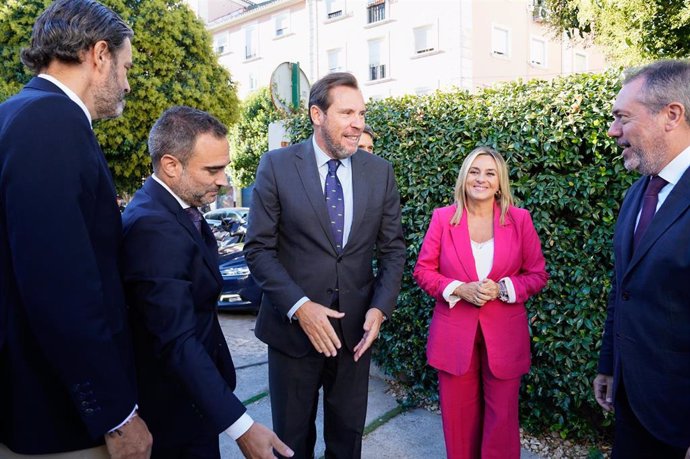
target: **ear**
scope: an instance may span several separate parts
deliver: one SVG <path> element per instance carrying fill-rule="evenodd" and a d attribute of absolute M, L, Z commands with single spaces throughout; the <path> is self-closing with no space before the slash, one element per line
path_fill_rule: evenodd
<path fill-rule="evenodd" d="M 312 105 L 310 108 L 310 116 L 312 121 L 314 125 L 319 126 L 322 124 L 322 112 L 316 105 Z"/>
<path fill-rule="evenodd" d="M 110 69 L 112 57 L 106 41 L 102 40 L 95 43 L 91 51 L 93 56 L 95 66 L 100 69 L 106 68 L 109 73 Z"/>
<path fill-rule="evenodd" d="M 676 102 L 672 102 L 664 108 L 664 113 L 666 118 L 665 123 L 665 127 L 667 131 L 670 131 L 677 128 L 680 124 L 684 122 L 685 118 L 685 109 L 682 103 Z"/>
<path fill-rule="evenodd" d="M 168 154 L 164 154 L 160 160 L 160 164 L 158 169 L 161 174 L 165 177 L 170 178 L 175 178 L 179 176 L 182 169 L 182 165 L 180 161 L 175 157 Z M 163 179 L 163 177 L 160 178 Z"/>

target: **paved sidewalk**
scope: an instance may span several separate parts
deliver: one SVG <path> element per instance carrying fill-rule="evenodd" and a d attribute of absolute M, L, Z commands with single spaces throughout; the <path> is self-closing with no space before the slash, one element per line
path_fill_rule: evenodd
<path fill-rule="evenodd" d="M 368 409 L 362 455 L 363 459 L 437 459 L 446 458 L 440 415 L 420 408 L 405 411 L 397 403 L 394 396 L 389 393 L 385 375 L 372 365 L 370 379 Z M 237 368 L 238 387 L 235 393 L 247 406 L 249 414 L 258 422 L 271 426 L 270 402 L 268 394 L 267 355 L 266 346 L 255 338 L 253 334 L 254 315 L 220 314 L 221 324 Z M 220 435 L 221 453 L 223 459 L 239 459 L 243 457 L 235 443 L 226 434 Z M 323 413 L 320 405 L 317 417 L 317 433 L 316 457 L 323 457 L 325 449 L 322 436 L 322 425 Z M 523 449 L 520 459 L 542 459 L 538 456 Z"/>

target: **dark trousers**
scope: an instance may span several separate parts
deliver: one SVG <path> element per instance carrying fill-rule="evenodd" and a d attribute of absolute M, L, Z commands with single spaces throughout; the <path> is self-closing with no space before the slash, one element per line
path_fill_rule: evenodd
<path fill-rule="evenodd" d="M 371 352 L 367 352 L 358 362 L 354 362 L 353 354 L 343 346 L 334 357 L 328 358 L 312 349 L 306 357 L 293 358 L 269 347 L 269 384 L 274 432 L 295 452 L 295 459 L 313 458 L 316 439 L 316 429 L 315 422 L 320 388 L 323 387 L 325 458 L 356 459 L 361 457 L 362 436 L 366 418 L 368 391 L 368 382 Z"/>
<path fill-rule="evenodd" d="M 686 451 L 665 443 L 661 441 L 651 434 L 641 423 L 630 406 L 622 378 L 617 389 L 614 405 L 615 411 L 615 434 L 612 455 L 612 459 L 684 459 Z"/>

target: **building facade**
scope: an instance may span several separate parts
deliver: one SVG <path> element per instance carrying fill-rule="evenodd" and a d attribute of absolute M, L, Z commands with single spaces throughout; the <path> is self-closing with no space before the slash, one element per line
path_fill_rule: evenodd
<path fill-rule="evenodd" d="M 191 6 L 206 23 L 221 63 L 229 69 L 238 87 L 239 97 L 243 98 L 257 88 L 269 85 L 272 72 L 281 62 L 298 62 L 311 83 L 332 71 L 350 71 L 359 79 L 365 99 L 375 99 L 406 94 L 423 94 L 456 86 L 469 90 L 489 86 L 501 81 L 538 78 L 547 79 L 575 72 L 599 72 L 605 69 L 606 62 L 602 54 L 594 47 L 570 41 L 564 36 L 555 38 L 542 21 L 546 13 L 539 0 L 271 0 L 263 2 L 224 0 L 188 0 Z"/>

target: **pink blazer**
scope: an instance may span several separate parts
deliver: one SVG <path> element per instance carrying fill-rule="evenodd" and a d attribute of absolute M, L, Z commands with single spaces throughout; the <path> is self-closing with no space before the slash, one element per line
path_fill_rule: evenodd
<path fill-rule="evenodd" d="M 496 206 L 494 214 L 494 261 L 488 278 L 496 281 L 509 276 L 515 288 L 516 303 L 504 303 L 497 299 L 489 302 L 480 308 L 461 299 L 452 310 L 441 294 L 451 281 L 458 280 L 464 282 L 478 281 L 468 228 L 466 210 L 457 226 L 449 225 L 456 205 L 435 209 L 413 273 L 419 286 L 436 300 L 427 346 L 427 359 L 431 366 L 455 375 L 463 375 L 469 368 L 478 322 L 484 335 L 490 368 L 493 375 L 503 379 L 515 378 L 527 373 L 530 367 L 530 344 L 527 315 L 524 303 L 545 286 L 548 277 L 539 239 L 527 210 L 511 207 L 506 216 L 504 225 L 500 225 L 500 208 Z"/>

